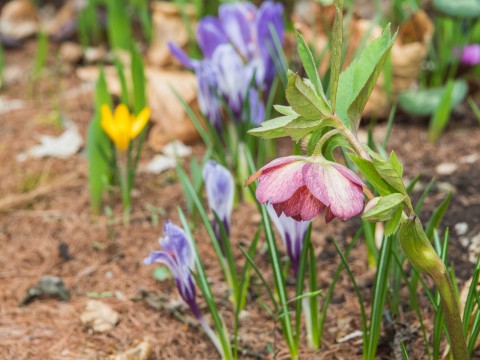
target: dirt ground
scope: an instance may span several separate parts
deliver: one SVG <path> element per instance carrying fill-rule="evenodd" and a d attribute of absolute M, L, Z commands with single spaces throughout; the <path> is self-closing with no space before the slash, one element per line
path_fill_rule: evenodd
<path fill-rule="evenodd" d="M 189 321 L 189 311 L 182 305 L 171 278 L 160 282 L 151 277 L 153 268 L 143 265 L 143 258 L 158 247 L 156 240 L 161 234 L 161 225 L 166 218 L 178 223 L 177 206 L 184 206 L 182 190 L 173 171 L 158 175 L 139 173 L 136 184 L 132 222 L 127 228 L 122 223 L 118 198 L 110 202 L 114 216 L 92 217 L 89 206 L 86 171 L 87 164 L 84 152 L 67 159 L 30 159 L 19 163 L 15 156 L 36 144 L 38 134 L 59 134 L 59 129 L 47 116 L 53 111 L 59 111 L 78 125 L 83 137 L 92 114 L 93 94 L 85 89 L 70 69 L 60 67 L 59 62 L 51 59 L 41 81 L 33 85 L 23 73 L 0 94 L 3 100 L 22 99 L 23 108 L 0 114 L 0 353 L 0 359 L 104 359 L 109 355 L 123 351 L 146 339 L 153 345 L 155 359 L 214 359 L 218 357 L 205 335 Z M 435 145 L 426 143 L 427 127 L 424 119 L 412 119 L 399 115 L 392 132 L 391 144 L 404 164 L 406 179 L 421 173 L 421 183 L 415 191 L 416 198 L 432 177 L 438 178 L 435 187 L 426 201 L 421 217 L 425 219 L 451 190 L 455 194 L 442 226 L 451 228 L 450 260 L 454 262 L 461 286 L 474 270 L 472 260 L 480 250 L 480 128 L 466 108 L 455 113 L 446 132 Z M 361 359 L 361 336 L 340 342 L 342 337 L 361 329 L 360 310 L 349 279 L 344 273 L 338 284 L 330 307 L 321 351 L 314 353 L 306 351 L 300 355 L 301 359 Z M 288 359 L 288 354 L 278 326 L 261 305 L 263 300 L 268 301 L 258 280 L 253 279 L 247 310 L 241 315 L 240 344 L 245 353 L 242 358 L 271 358 L 267 350 L 267 342 L 276 350 L 278 359 Z M 360 224 L 358 219 L 344 223 L 336 220 L 327 225 L 319 217 L 315 222 L 312 237 L 319 261 L 319 289 L 327 289 L 340 260 L 330 239 L 334 236 L 345 247 Z M 385 321 L 379 348 L 379 359 L 394 359 L 398 349 L 394 346 L 396 337 L 401 335 L 413 360 L 425 358 L 418 322 L 406 304 L 398 325 Z M 226 288 L 207 238 L 201 231 L 196 231 L 196 240 L 222 314 L 229 326 L 233 323 L 233 313 L 225 295 Z M 87 302 L 100 294 L 105 295 L 100 300 L 120 313 L 120 322 L 110 331 L 102 334 L 89 331 L 79 320 Z M 71 299 L 64 302 L 54 299 L 40 299 L 20 308 L 19 303 L 44 274 L 59 276 L 71 292 Z M 232 217 L 232 239 L 237 244 L 250 244 L 260 218 L 252 203 L 237 205 Z M 349 260 L 365 299 L 370 300 L 375 273 L 368 268 L 365 246 L 360 242 L 351 254 Z M 22 49 L 6 52 L 7 67 L 29 67 L 33 61 L 34 46 L 30 44 Z M 262 238 L 256 259 L 269 278 L 268 256 Z M 425 296 L 420 295 L 426 326 L 430 330 L 434 321 Z M 439 165 L 452 162 L 457 168 L 447 175 Z M 385 131 L 385 123 L 375 127 L 375 136 L 380 139 Z M 160 213 L 157 225 L 147 204 L 153 205 Z M 152 158 L 153 152 L 147 148 L 142 157 L 143 164 Z M 194 154 L 201 155 L 204 147 L 195 143 Z M 237 253 L 239 263 L 243 262 L 241 254 Z"/>

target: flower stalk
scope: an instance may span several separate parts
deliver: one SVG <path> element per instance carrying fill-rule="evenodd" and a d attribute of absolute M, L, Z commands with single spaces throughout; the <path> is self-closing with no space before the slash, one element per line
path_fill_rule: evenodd
<path fill-rule="evenodd" d="M 409 197 L 406 197 L 405 203 L 407 207 L 408 219 L 401 226 L 399 232 L 400 245 L 410 263 L 414 265 L 417 269 L 426 274 L 432 278 L 439 292 L 444 313 L 451 344 L 453 356 L 454 360 L 466 360 L 470 359 L 463 330 L 462 322 L 459 309 L 454 290 L 445 265 L 436 253 L 424 231 L 423 227 L 415 214 Z M 357 154 L 359 156 L 366 160 L 371 161 L 370 157 L 358 140 L 354 133 L 350 131 L 336 115 L 332 116 L 338 120 L 337 123 L 338 128 Z"/>

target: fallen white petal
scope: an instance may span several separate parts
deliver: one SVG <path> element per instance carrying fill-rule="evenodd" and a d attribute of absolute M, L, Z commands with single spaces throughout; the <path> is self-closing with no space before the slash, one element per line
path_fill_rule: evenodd
<path fill-rule="evenodd" d="M 174 158 L 162 155 L 157 155 L 147 164 L 146 169 L 146 171 L 150 173 L 158 174 L 169 169 L 175 168 L 176 166 L 176 159 Z"/>
<path fill-rule="evenodd" d="M 192 148 L 186 145 L 183 142 L 176 140 L 173 141 L 165 145 L 162 150 L 165 155 L 169 157 L 181 157 L 181 158 L 189 156 L 192 152 Z"/>
<path fill-rule="evenodd" d="M 40 136 L 40 144 L 33 147 L 26 152 L 17 155 L 17 161 L 23 161 L 30 157 L 36 158 L 49 157 L 47 156 L 65 159 L 77 153 L 83 144 L 83 140 L 76 125 L 72 123 L 66 123 L 66 129 L 60 136 L 56 137 L 45 135 Z"/>

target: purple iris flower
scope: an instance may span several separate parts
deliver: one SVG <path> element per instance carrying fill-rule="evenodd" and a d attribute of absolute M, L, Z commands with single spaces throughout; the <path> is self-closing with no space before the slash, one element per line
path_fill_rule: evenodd
<path fill-rule="evenodd" d="M 461 62 L 467 65 L 474 66 L 480 64 L 480 44 L 472 44 L 464 47 L 460 58 Z"/>
<path fill-rule="evenodd" d="M 159 238 L 159 242 L 163 249 L 162 251 L 153 251 L 148 257 L 144 259 L 145 264 L 150 265 L 154 263 L 161 263 L 168 267 L 175 279 L 178 290 L 182 298 L 188 305 L 196 318 L 200 320 L 202 316 L 195 299 L 196 295 L 196 289 L 191 272 L 194 266 L 194 253 L 191 245 L 183 229 L 177 226 L 170 221 L 166 221 L 163 228 L 164 233 L 164 237 Z"/>
<path fill-rule="evenodd" d="M 267 208 L 270 217 L 281 236 L 291 263 L 291 265 L 294 271 L 295 277 L 297 276 L 300 259 L 306 232 L 311 221 L 298 221 L 290 217 L 288 217 L 282 212 L 280 216 L 276 215 L 278 214 L 270 203 Z"/>
<path fill-rule="evenodd" d="M 199 105 L 201 110 L 218 129 L 220 125 L 222 114 L 222 102 L 219 97 L 224 99 L 228 104 L 237 122 L 249 119 L 254 124 L 258 124 L 263 121 L 263 110 L 265 101 L 276 73 L 274 58 L 279 57 L 271 31 L 275 32 L 280 44 L 283 44 L 284 33 L 283 8 L 282 4 L 266 1 L 258 8 L 249 2 L 241 2 L 224 4 L 219 7 L 219 18 L 208 16 L 200 21 L 197 30 L 197 39 L 204 56 L 203 61 L 189 59 L 184 51 L 174 44 L 169 44 L 171 53 L 186 67 L 195 71 L 199 84 Z M 250 106 L 254 111 L 247 115 L 243 109 L 244 101 L 256 100 L 256 103 Z M 258 101 L 252 94 L 251 89 L 256 90 Z"/>
<path fill-rule="evenodd" d="M 203 171 L 203 178 L 207 195 L 208 204 L 212 214 L 216 214 L 222 223 L 228 236 L 230 232 L 230 218 L 233 207 L 234 195 L 234 181 L 232 175 L 226 168 L 212 160 L 209 160 L 205 165 Z M 214 216 L 212 223 L 218 240 L 221 239 L 220 227 Z"/>

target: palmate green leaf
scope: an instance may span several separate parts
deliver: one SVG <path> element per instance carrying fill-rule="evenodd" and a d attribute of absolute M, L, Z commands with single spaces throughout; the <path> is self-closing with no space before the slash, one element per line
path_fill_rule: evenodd
<path fill-rule="evenodd" d="M 400 107 L 406 112 L 413 115 L 426 116 L 433 114 L 438 107 L 440 106 L 446 87 L 437 87 L 425 90 L 411 91 L 405 92 L 399 95 L 398 99 Z M 454 80 L 451 98 L 451 108 L 454 109 L 463 101 L 468 91 L 468 86 L 466 82 L 462 80 Z"/>
<path fill-rule="evenodd" d="M 329 104 L 325 99 L 318 95 L 312 82 L 307 79 L 303 79 L 297 74 L 289 70 L 287 74 L 288 81 L 286 91 L 286 97 L 290 105 L 296 113 L 308 120 L 316 120 L 332 114 L 332 111 Z"/>
<path fill-rule="evenodd" d="M 381 196 L 386 196 L 390 194 L 398 192 L 382 178 L 371 161 L 369 161 L 351 154 L 349 154 L 350 159 L 355 163 L 367 180 L 377 191 Z"/>
<path fill-rule="evenodd" d="M 301 59 L 303 66 L 308 77 L 314 86 L 314 87 L 318 94 L 326 100 L 323 88 L 316 64 L 312 54 L 302 35 L 298 32 L 296 32 L 297 46 L 297 50 Z"/>
<path fill-rule="evenodd" d="M 401 205 L 405 199 L 405 195 L 399 193 L 395 193 L 387 196 L 377 197 L 373 199 L 367 204 L 366 208 L 366 212 L 362 215 L 362 219 L 369 221 L 386 221 L 391 219 L 397 208 L 404 208 Z"/>
<path fill-rule="evenodd" d="M 390 27 L 388 24 L 381 37 L 374 40 L 367 46 L 358 59 L 353 62 L 340 76 L 337 94 L 338 101 L 336 107 L 337 114 L 345 124 L 354 130 L 358 128 L 360 121 L 362 112 L 372 91 L 380 73 L 393 45 L 396 35 L 391 36 Z"/>
<path fill-rule="evenodd" d="M 95 214 L 99 214 L 101 210 L 101 203 L 104 189 L 111 176 L 111 171 L 110 160 L 112 155 L 111 152 L 110 140 L 101 127 L 100 106 L 105 104 L 111 107 L 111 98 L 107 86 L 103 69 L 102 69 L 97 83 L 95 101 L 95 114 L 90 123 L 87 130 L 87 136 L 86 147 L 88 163 L 89 176 L 88 174 L 90 198 L 92 210 Z"/>
<path fill-rule="evenodd" d="M 453 1 L 449 0 L 433 0 L 433 4 L 435 9 L 447 15 L 456 17 L 469 18 L 474 18 L 480 16 L 480 1 L 476 0 L 457 0 Z"/>
<path fill-rule="evenodd" d="M 263 122 L 260 127 L 255 128 L 248 131 L 249 134 L 267 139 L 270 139 L 287 136 L 285 132 L 285 126 L 295 120 L 300 115 L 286 115 L 270 120 Z"/>
<path fill-rule="evenodd" d="M 369 151 L 374 166 L 376 170 L 383 179 L 387 183 L 397 191 L 403 194 L 407 193 L 403 182 L 401 174 L 397 171 L 398 165 L 396 161 L 395 162 L 396 157 L 392 157 L 394 165 L 373 151 Z"/>
<path fill-rule="evenodd" d="M 294 141 L 298 141 L 307 135 L 316 130 L 320 127 L 326 125 L 329 120 L 320 119 L 316 120 L 306 120 L 300 116 L 284 127 L 285 135 L 290 136 Z"/>
<path fill-rule="evenodd" d="M 396 209 L 389 220 L 385 222 L 384 233 L 386 237 L 393 235 L 398 229 L 399 228 L 403 210 L 402 207 L 397 207 Z"/>

